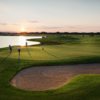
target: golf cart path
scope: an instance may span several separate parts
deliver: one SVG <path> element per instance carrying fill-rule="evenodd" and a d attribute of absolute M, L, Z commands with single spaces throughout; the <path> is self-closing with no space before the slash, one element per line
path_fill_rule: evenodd
<path fill-rule="evenodd" d="M 21 71 L 16 75 L 14 77 L 11 81 L 11 83 L 14 87 L 25 90 L 34 91 L 42 91 L 56 89 L 61 87 L 69 82 L 74 76 L 82 74 L 100 74 L 100 64 L 78 64 L 76 65 L 69 65 L 53 66 L 43 66 L 43 67 L 41 66 L 28 68 Z"/>

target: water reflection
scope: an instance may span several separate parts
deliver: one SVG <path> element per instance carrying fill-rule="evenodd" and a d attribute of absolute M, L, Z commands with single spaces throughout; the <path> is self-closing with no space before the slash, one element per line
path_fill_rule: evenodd
<path fill-rule="evenodd" d="M 25 46 L 26 45 L 26 41 L 28 45 L 36 45 L 41 43 L 39 42 L 35 42 L 27 41 L 27 39 L 32 39 L 39 38 L 43 38 L 40 36 L 0 36 L 0 48 L 7 47 L 10 45 L 14 46 L 18 46 L 16 45 L 21 46 Z"/>
<path fill-rule="evenodd" d="M 18 41 L 20 46 L 25 46 L 25 44 L 27 41 L 25 37 L 23 36 L 19 36 L 19 37 Z"/>

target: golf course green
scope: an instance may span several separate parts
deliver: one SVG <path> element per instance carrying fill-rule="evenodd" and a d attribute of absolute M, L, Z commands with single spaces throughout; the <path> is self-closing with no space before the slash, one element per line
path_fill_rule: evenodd
<path fill-rule="evenodd" d="M 56 65 L 81 64 L 85 64 L 100 63 L 100 37 L 99 35 L 93 36 L 87 35 L 83 36 L 79 35 L 48 35 L 45 37 L 42 38 L 44 39 L 32 39 L 29 41 L 38 41 L 42 43 L 40 45 L 24 47 L 20 47 L 21 49 L 20 56 L 20 60 L 19 58 L 17 49 L 19 48 L 18 46 L 14 46 L 11 55 L 9 52 L 9 48 L 1 48 L 0 51 L 0 100 L 100 100 L 100 75 L 95 74 L 91 74 L 87 75 L 88 74 L 83 75 L 79 75 L 75 77 L 67 84 L 60 88 L 59 89 L 41 92 L 33 91 L 27 91 L 18 89 L 14 87 L 10 84 L 11 79 L 20 71 L 27 68 L 31 67 L 42 66 L 52 66 Z"/>

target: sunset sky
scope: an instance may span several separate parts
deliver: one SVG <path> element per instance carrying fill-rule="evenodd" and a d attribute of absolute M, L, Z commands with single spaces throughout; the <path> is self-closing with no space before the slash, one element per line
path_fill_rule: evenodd
<path fill-rule="evenodd" d="M 38 31 L 39 32 L 43 31 L 52 32 L 60 31 L 77 32 L 96 32 L 100 31 L 100 0 L 0 0 L 0 31 L 18 32 L 25 31 L 29 32 L 33 31 L 34 32 Z"/>

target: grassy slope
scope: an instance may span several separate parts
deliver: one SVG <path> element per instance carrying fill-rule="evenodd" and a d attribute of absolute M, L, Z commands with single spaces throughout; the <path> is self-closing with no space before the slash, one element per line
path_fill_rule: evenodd
<path fill-rule="evenodd" d="M 29 67 L 35 65 L 47 65 L 62 64 L 71 63 L 69 64 L 75 63 L 79 63 L 100 62 L 99 60 L 100 58 L 100 47 L 99 45 L 100 41 L 100 37 L 78 37 L 78 39 L 77 40 L 81 42 L 79 43 L 66 43 L 66 38 L 67 37 L 63 37 L 62 42 L 63 40 L 63 44 L 61 45 L 42 45 L 43 48 L 44 46 L 44 50 L 41 49 L 41 46 L 39 46 L 29 47 L 28 50 L 26 48 L 22 47 L 21 53 L 22 51 L 21 58 L 21 62 L 19 65 L 18 60 L 17 47 L 14 47 L 13 49 L 13 53 L 6 59 L 3 58 L 7 57 L 8 53 L 8 49 L 0 49 L 0 92 L 0 100 L 62 100 L 60 99 L 64 100 L 68 99 L 69 100 L 100 100 L 100 95 L 99 97 L 100 91 L 100 75 L 81 75 L 73 79 L 69 84 L 65 86 L 60 89 L 52 91 L 40 92 L 29 92 L 20 90 L 13 87 L 9 84 L 10 79 L 19 71 L 24 68 L 27 67 Z M 49 38 L 53 38 L 55 37 L 51 37 Z M 57 37 L 55 38 L 59 38 L 61 37 Z M 4 59 L 4 61 L 5 62 L 2 62 L 3 60 Z M 29 54 L 28 52 L 29 49 Z M 31 53 L 31 57 L 30 55 Z"/>

